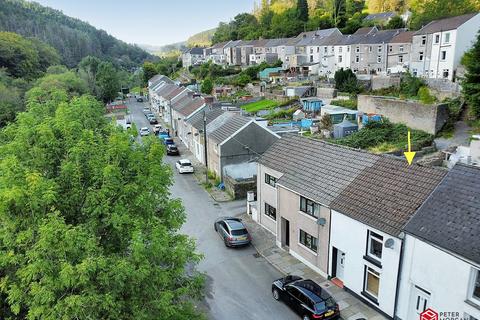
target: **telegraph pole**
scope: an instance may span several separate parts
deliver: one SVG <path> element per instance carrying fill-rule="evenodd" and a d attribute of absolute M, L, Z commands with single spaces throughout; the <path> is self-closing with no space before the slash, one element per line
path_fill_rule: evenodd
<path fill-rule="evenodd" d="M 204 156 L 206 168 L 205 179 L 206 179 L 206 183 L 208 183 L 208 165 L 207 152 L 208 148 L 207 147 L 207 132 L 206 128 L 207 124 L 206 111 L 204 107 L 203 114 L 203 126 L 204 144 Z"/>

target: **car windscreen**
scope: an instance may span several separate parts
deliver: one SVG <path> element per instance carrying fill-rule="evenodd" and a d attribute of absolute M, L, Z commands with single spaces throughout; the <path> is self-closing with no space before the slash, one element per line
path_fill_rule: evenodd
<path fill-rule="evenodd" d="M 191 163 L 181 163 L 181 166 L 184 167 L 190 167 L 191 165 Z"/>
<path fill-rule="evenodd" d="M 335 302 L 332 298 L 328 298 L 324 300 L 324 301 L 316 303 L 315 306 L 315 311 L 319 313 L 323 312 L 329 309 L 331 309 L 335 307 Z"/>
<path fill-rule="evenodd" d="M 239 236 L 244 235 L 248 233 L 246 229 L 239 229 L 235 230 L 231 230 L 231 234 L 235 236 Z"/>

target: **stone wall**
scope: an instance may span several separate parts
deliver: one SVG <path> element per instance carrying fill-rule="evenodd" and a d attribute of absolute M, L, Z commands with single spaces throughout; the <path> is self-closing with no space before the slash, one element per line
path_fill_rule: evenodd
<path fill-rule="evenodd" d="M 323 98 L 332 99 L 337 97 L 337 89 L 325 87 L 318 87 L 317 90 L 317 97 Z"/>
<path fill-rule="evenodd" d="M 424 79 L 432 92 L 437 98 L 437 99 L 442 100 L 446 98 L 454 98 L 460 96 L 461 92 L 461 85 L 457 82 L 452 82 L 448 80 L 444 79 L 432 79 L 428 78 Z"/>
<path fill-rule="evenodd" d="M 421 130 L 431 134 L 436 134 L 444 125 L 448 118 L 447 104 L 424 105 L 417 101 L 403 100 L 376 96 L 360 95 L 358 97 L 358 110 L 364 113 L 368 113 L 379 114 L 387 118 L 394 123 L 402 123 L 411 128 Z"/>
<path fill-rule="evenodd" d="M 246 180 L 238 181 L 226 175 L 224 178 L 224 182 L 226 190 L 231 194 L 233 195 L 235 200 L 244 199 L 247 197 L 247 192 L 249 191 L 256 190 L 257 178 L 257 176 L 255 176 L 251 179 Z"/>
<path fill-rule="evenodd" d="M 400 84 L 401 80 L 400 76 L 384 76 L 374 75 L 376 76 L 372 76 L 371 83 L 371 90 L 375 90 L 392 87 L 400 87 Z"/>

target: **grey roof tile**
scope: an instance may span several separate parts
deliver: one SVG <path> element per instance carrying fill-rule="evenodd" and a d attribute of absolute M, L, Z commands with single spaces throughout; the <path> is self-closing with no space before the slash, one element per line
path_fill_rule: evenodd
<path fill-rule="evenodd" d="M 227 118 L 218 126 L 209 132 L 209 128 L 207 126 L 207 133 L 209 137 L 217 143 L 221 143 L 231 136 L 237 131 L 252 120 L 245 117 L 233 114 Z"/>
<path fill-rule="evenodd" d="M 405 231 L 427 242 L 457 254 L 476 263 L 480 263 L 480 168 L 461 164 L 457 164 L 446 176 L 405 227 Z"/>

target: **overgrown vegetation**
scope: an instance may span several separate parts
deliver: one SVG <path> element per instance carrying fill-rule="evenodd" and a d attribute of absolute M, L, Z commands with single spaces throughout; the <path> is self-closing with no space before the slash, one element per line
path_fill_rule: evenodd
<path fill-rule="evenodd" d="M 358 83 L 357 77 L 356 76 L 351 69 L 345 69 L 341 68 L 341 69 L 336 71 L 334 76 L 335 84 L 336 89 L 342 92 L 346 92 L 353 96 L 360 93 L 361 89 Z"/>
<path fill-rule="evenodd" d="M 182 68 L 182 63 L 178 59 L 178 57 L 164 57 L 155 62 L 149 62 L 151 61 L 144 62 L 143 67 L 143 85 L 145 86 L 150 78 L 158 74 L 160 74 L 174 78 L 173 76 L 176 72 Z"/>
<path fill-rule="evenodd" d="M 379 153 L 400 151 L 406 149 L 408 128 L 402 124 L 394 124 L 386 120 L 376 122 L 370 122 L 361 130 L 347 137 L 335 140 L 331 140 L 331 142 L 355 148 L 365 149 Z M 421 148 L 432 144 L 434 136 L 419 130 L 411 130 L 412 148 L 413 150 L 417 150 Z"/>
<path fill-rule="evenodd" d="M 437 135 L 438 136 L 446 138 L 452 138 L 454 134 L 455 127 L 455 123 L 460 120 L 463 108 L 462 107 L 462 101 L 458 98 L 454 99 L 448 99 L 443 102 L 448 104 L 448 117 L 447 122 L 442 129 Z"/>
<path fill-rule="evenodd" d="M 466 71 L 465 77 L 462 83 L 462 92 L 466 102 L 467 102 L 469 111 L 469 116 L 473 119 L 480 119 L 480 33 L 475 42 L 470 50 L 466 52 L 462 59 L 462 63 L 465 67 Z"/>
<path fill-rule="evenodd" d="M 329 103 L 332 105 L 339 106 L 353 110 L 357 110 L 358 100 L 354 98 L 352 99 L 339 99 L 333 100 Z"/>

